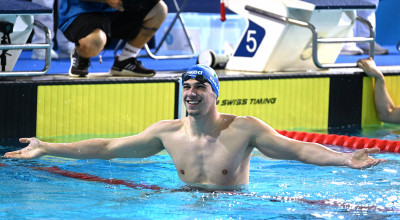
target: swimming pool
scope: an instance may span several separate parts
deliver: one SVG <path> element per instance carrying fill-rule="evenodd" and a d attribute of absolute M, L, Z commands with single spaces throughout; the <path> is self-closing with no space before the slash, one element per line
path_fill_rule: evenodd
<path fill-rule="evenodd" d="M 357 170 L 341 167 L 320 167 L 292 161 L 271 160 L 256 152 L 252 155 L 250 170 L 250 182 L 245 189 L 234 192 L 208 192 L 192 190 L 186 190 L 185 186 L 179 179 L 169 155 L 164 152 L 145 159 L 114 159 L 110 161 L 98 160 L 79 160 L 51 157 L 28 161 L 9 160 L 1 159 L 0 164 L 0 217 L 10 219 L 35 219 L 39 218 L 62 219 L 108 219 L 112 218 L 125 219 L 315 219 L 339 219 L 376 218 L 397 219 L 400 213 L 400 182 L 399 165 L 400 155 L 392 153 L 380 153 L 374 156 L 387 159 L 386 163 L 369 169 Z M 353 150 L 341 147 L 328 146 L 343 152 Z M 0 147 L 1 155 L 12 148 Z M 386 132 L 373 134 L 388 136 Z M 395 138 L 400 138 L 395 134 L 388 134 Z"/>

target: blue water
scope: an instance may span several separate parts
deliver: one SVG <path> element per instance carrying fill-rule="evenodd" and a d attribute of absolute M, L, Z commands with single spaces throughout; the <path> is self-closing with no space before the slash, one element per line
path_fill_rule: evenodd
<path fill-rule="evenodd" d="M 10 160 L 2 159 L 0 169 L 0 218 L 13 219 L 171 219 L 319 219 L 398 219 L 400 212 L 400 173 L 399 165 L 400 155 L 393 153 L 380 153 L 373 156 L 388 159 L 386 163 L 364 170 L 356 170 L 343 167 L 320 167 L 293 161 L 272 160 L 255 151 L 251 160 L 250 173 L 250 182 L 245 189 L 235 192 L 221 192 L 181 191 L 185 186 L 179 179 L 174 166 L 166 152 L 144 159 L 114 159 L 110 161 L 98 160 L 78 160 L 50 157 L 29 161 Z M 80 180 L 41 170 L 35 170 L 34 167 L 51 167 L 56 166 L 63 170 L 89 174 L 108 179 L 131 181 L 130 183 L 161 187 L 161 190 L 138 188 L 131 188 L 127 186 Z M 338 151 L 349 152 L 353 150 L 342 147 L 328 146 Z M 0 147 L 0 154 L 12 149 L 9 147 Z"/>

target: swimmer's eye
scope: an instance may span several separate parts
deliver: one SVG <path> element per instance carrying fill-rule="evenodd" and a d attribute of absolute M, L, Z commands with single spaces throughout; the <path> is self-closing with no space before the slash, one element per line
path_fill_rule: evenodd
<path fill-rule="evenodd" d="M 204 89 L 208 87 L 203 83 L 197 83 L 196 86 L 196 88 L 203 88 L 201 89 L 205 88 Z"/>
<path fill-rule="evenodd" d="M 207 87 L 208 86 L 204 83 L 202 83 L 198 82 L 200 83 L 195 83 L 193 86 L 194 88 L 199 89 L 206 89 Z M 186 90 L 190 89 L 192 86 L 189 84 L 183 84 L 183 89 Z"/>

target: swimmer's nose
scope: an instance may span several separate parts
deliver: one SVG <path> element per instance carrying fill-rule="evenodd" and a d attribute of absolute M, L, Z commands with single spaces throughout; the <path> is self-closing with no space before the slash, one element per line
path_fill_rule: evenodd
<path fill-rule="evenodd" d="M 188 92 L 188 96 L 190 97 L 194 97 L 198 95 L 197 94 L 192 87 Z"/>

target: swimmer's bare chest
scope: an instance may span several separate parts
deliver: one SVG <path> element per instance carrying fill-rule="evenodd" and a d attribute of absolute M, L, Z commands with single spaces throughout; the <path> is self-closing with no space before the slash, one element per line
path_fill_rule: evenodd
<path fill-rule="evenodd" d="M 191 184 L 228 185 L 248 184 L 249 168 L 249 162 L 251 154 L 251 149 L 249 149 L 248 144 L 246 140 L 238 140 L 236 138 L 220 136 L 216 138 L 208 136 L 209 137 L 179 139 L 170 143 L 164 143 L 174 163 L 181 181 Z"/>

